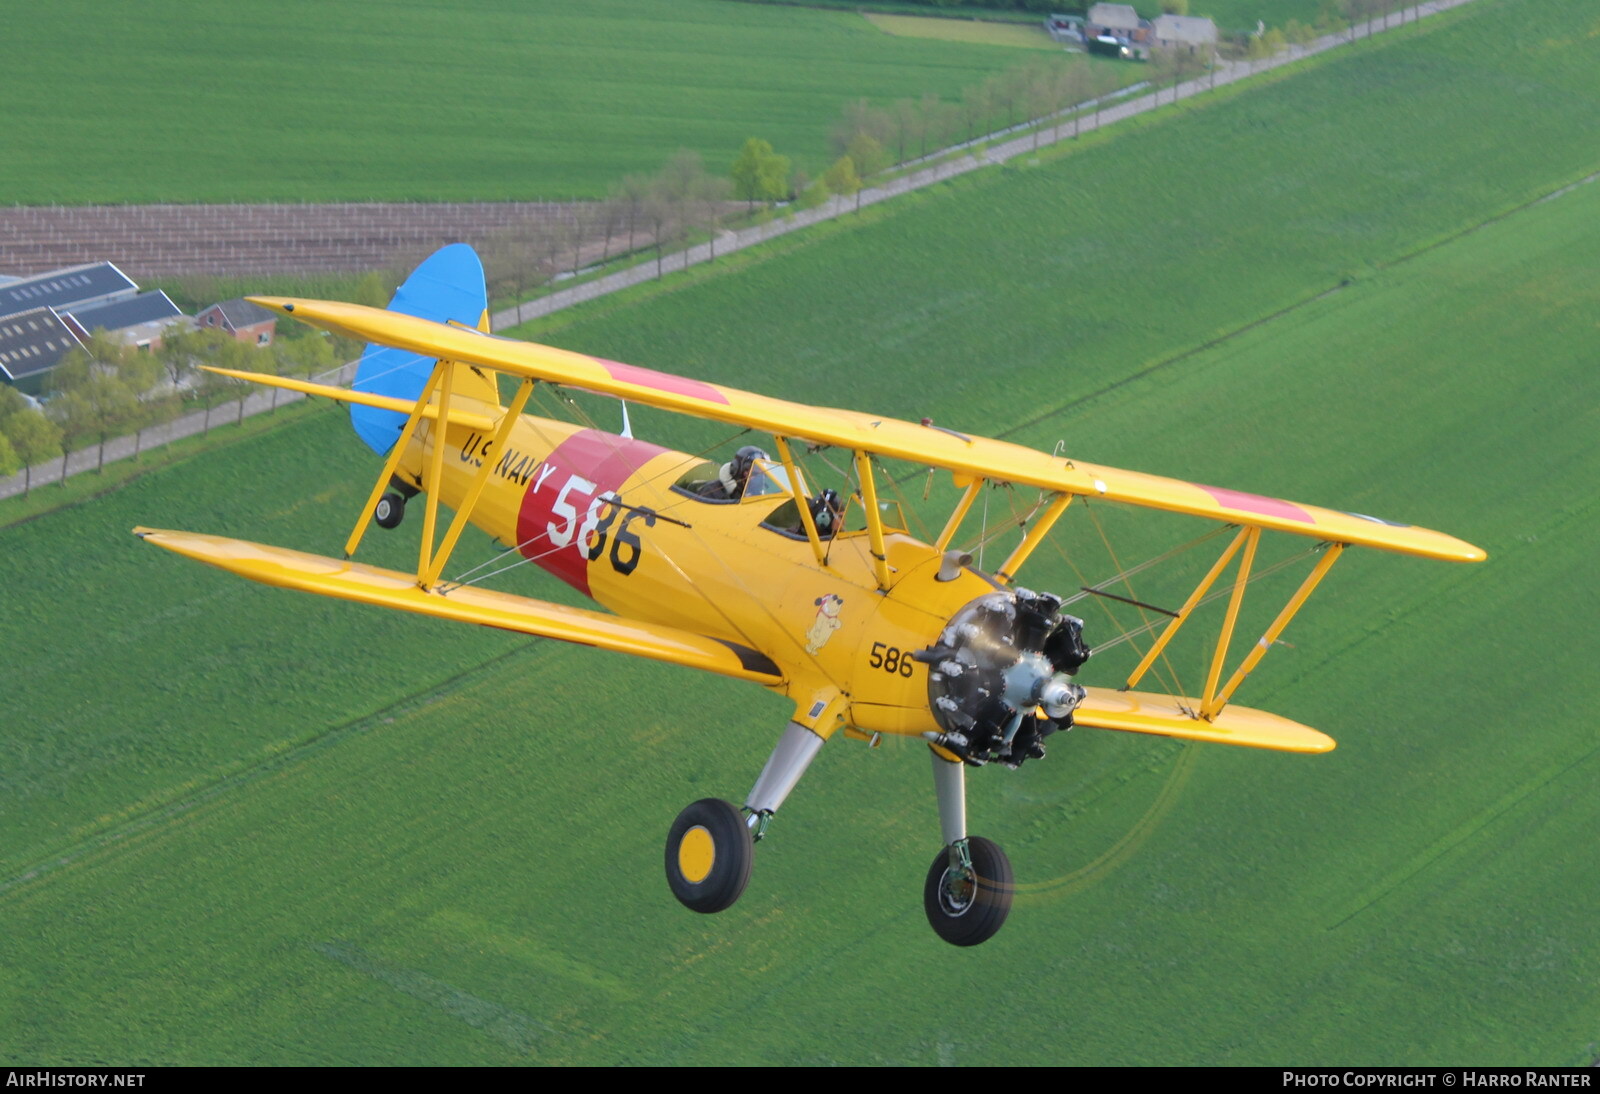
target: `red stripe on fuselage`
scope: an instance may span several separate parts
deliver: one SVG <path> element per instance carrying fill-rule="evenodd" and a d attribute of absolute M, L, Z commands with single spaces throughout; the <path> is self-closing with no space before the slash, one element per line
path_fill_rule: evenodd
<path fill-rule="evenodd" d="M 587 429 L 562 441 L 532 473 L 519 510 L 517 535 L 522 555 L 588 596 L 588 546 L 583 533 L 604 517 L 608 507 L 604 498 L 619 491 L 628 478 L 648 461 L 669 450 L 649 443 Z"/>

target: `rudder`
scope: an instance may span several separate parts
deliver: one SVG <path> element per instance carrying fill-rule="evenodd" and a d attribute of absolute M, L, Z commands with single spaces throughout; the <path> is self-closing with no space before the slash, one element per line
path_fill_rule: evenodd
<path fill-rule="evenodd" d="M 439 322 L 454 322 L 488 331 L 488 303 L 483 265 L 471 245 L 461 243 L 445 246 L 424 260 L 397 290 L 387 310 Z M 419 397 L 433 371 L 435 360 L 415 353 L 369 343 L 362 354 L 352 389 L 413 401 Z M 393 410 L 351 405 L 351 424 L 362 440 L 379 455 L 386 455 L 397 440 L 407 417 Z M 493 373 L 457 364 L 452 377 L 453 394 L 501 405 Z"/>

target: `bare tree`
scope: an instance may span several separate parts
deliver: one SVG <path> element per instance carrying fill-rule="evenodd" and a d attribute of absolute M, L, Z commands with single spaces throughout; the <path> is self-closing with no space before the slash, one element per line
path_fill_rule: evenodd
<path fill-rule="evenodd" d="M 992 99 L 992 85 L 987 81 L 968 86 L 963 92 L 962 101 L 960 108 L 962 120 L 965 126 L 968 140 L 974 140 L 982 132 L 987 130 L 987 124 L 996 110 Z"/>
<path fill-rule="evenodd" d="M 832 136 L 832 143 L 836 154 L 846 154 L 851 141 L 859 134 L 869 135 L 881 145 L 888 146 L 893 143 L 894 121 L 889 112 L 873 107 L 865 98 L 845 104 L 841 121 L 835 125 Z"/>

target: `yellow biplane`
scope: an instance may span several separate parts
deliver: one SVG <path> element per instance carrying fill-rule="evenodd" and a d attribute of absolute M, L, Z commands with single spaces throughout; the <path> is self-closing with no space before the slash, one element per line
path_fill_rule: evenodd
<path fill-rule="evenodd" d="M 966 832 L 965 768 L 1042 757 L 1048 736 L 1075 725 L 1297 752 L 1327 752 L 1335 743 L 1318 731 L 1269 713 L 1231 705 L 1231 696 L 1348 546 L 1364 546 L 1442 560 L 1481 561 L 1486 553 L 1449 535 L 1267 497 L 1097 466 L 931 425 L 791 402 L 489 334 L 481 264 L 468 246 L 442 249 L 407 279 L 388 310 L 322 301 L 255 298 L 270 310 L 369 344 L 351 389 L 241 372 L 231 376 L 349 402 L 356 431 L 385 461 L 340 559 L 190 532 L 134 529 L 145 541 L 263 583 L 653 658 L 749 681 L 792 699 L 795 711 L 741 808 L 714 798 L 689 804 L 670 827 L 664 861 L 672 893 L 689 908 L 709 914 L 730 907 L 747 885 L 756 841 L 830 736 L 906 735 L 928 741 L 943 839 L 925 883 L 924 906 L 935 932 L 954 945 L 977 945 L 999 930 L 1011 905 L 1012 868 L 999 846 Z M 1235 532 L 1120 688 L 1084 687 L 1073 679 L 1092 652 L 1060 597 L 1018 587 L 1017 574 L 1077 498 L 1211 517 Z M 627 403 L 659 408 L 771 435 L 773 454 L 747 445 L 722 465 L 620 434 L 522 413 L 537 384 L 610 395 Z M 1263 530 L 1308 537 L 1322 548 L 1316 564 L 1235 670 L 1224 679 L 1226 657 Z M 611 611 L 586 610 L 498 592 L 442 575 L 468 521 Z M 1133 690 L 1236 558 L 1224 616 L 1200 695 L 1166 695 Z M 953 545 L 987 483 L 1034 489 L 1040 499 L 1013 550 L 991 574 Z M 881 500 L 883 458 L 948 471 L 965 490 L 932 544 L 906 532 L 896 503 Z M 371 522 L 394 528 L 417 493 L 426 494 L 417 570 L 403 573 L 351 561 Z M 848 457 L 844 492 L 813 489 L 801 464 L 826 448 Z M 503 406 L 497 375 L 516 380 L 515 395 Z M 440 539 L 441 502 L 454 511 Z"/>

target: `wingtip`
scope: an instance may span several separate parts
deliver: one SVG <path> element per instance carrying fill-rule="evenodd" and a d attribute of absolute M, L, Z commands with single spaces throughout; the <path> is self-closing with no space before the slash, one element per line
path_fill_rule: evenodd
<path fill-rule="evenodd" d="M 246 301 L 263 308 L 288 314 L 292 314 L 295 309 L 295 301 L 291 299 L 266 296 L 245 296 Z"/>

